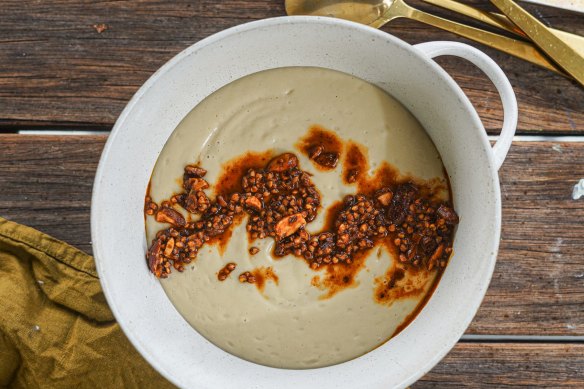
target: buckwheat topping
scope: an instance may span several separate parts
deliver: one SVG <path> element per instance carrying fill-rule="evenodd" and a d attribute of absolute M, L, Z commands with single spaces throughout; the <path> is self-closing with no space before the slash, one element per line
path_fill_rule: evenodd
<path fill-rule="evenodd" d="M 235 263 L 231 262 L 227 264 L 224 267 L 218 271 L 218 280 L 220 281 L 224 281 L 236 267 L 237 266 Z"/>
<path fill-rule="evenodd" d="M 178 271 L 183 271 L 185 265 L 195 259 L 202 246 L 230 229 L 236 217 L 246 214 L 248 218 L 246 229 L 251 240 L 270 238 L 275 240 L 274 256 L 293 255 L 304 259 L 312 269 L 328 266 L 350 265 L 358 253 L 366 252 L 379 243 L 389 244 L 395 247 L 399 261 L 415 268 L 444 268 L 452 252 L 453 231 L 459 218 L 448 202 L 436 200 L 430 195 L 431 191 L 413 182 L 399 182 L 377 181 L 382 185 L 372 192 L 370 183 L 367 192 L 346 196 L 341 204 L 337 206 L 335 218 L 323 231 L 310 234 L 305 227 L 314 220 L 321 206 L 320 194 L 312 182 L 308 172 L 301 170 L 298 159 L 294 154 L 286 153 L 271 159 L 264 167 L 248 168 L 240 178 L 240 191 L 219 194 L 212 202 L 204 191 L 210 185 L 203 178 L 207 171 L 197 166 L 189 165 L 185 168 L 183 180 L 184 191 L 158 206 L 146 198 L 145 214 L 154 214 L 157 221 L 170 224 L 168 228 L 158 232 L 147 253 L 150 270 L 158 277 L 165 278 L 171 273 L 171 266 Z M 199 215 L 199 220 L 187 222 L 181 213 L 174 209 L 173 205 L 180 206 L 190 213 Z M 239 276 L 239 282 L 255 283 L 255 276 L 248 271 Z M 217 277 L 225 279 L 230 274 L 222 269 Z M 259 250 L 252 246 L 250 254 L 255 255 Z"/>
<path fill-rule="evenodd" d="M 145 201 L 144 211 L 146 215 L 153 215 L 157 212 L 158 208 L 157 204 L 153 202 L 150 196 L 146 196 Z"/>
<path fill-rule="evenodd" d="M 239 275 L 239 281 L 242 283 L 250 283 L 252 284 L 256 282 L 256 278 L 255 277 L 250 271 L 247 271 Z"/>

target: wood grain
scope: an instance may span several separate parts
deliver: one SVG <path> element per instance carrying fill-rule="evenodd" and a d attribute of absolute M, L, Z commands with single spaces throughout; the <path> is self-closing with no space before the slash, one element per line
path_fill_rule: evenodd
<path fill-rule="evenodd" d="M 573 200 L 571 196 L 574 185 L 584 177 L 584 143 L 519 142 L 514 144 L 500 172 L 501 190 L 503 202 L 502 238 L 496 271 L 493 277 L 492 286 L 475 320 L 469 329 L 469 333 L 495 333 L 499 331 L 515 335 L 539 334 L 544 335 L 584 335 L 584 199 Z"/>
<path fill-rule="evenodd" d="M 512 387 L 525 388 L 541 387 L 552 388 L 570 387 L 575 388 L 584 388 L 584 344 L 544 344 L 484 343 L 459 343 L 433 370 L 412 386 L 413 389 L 432 388 L 458 388 L 462 387 L 487 388 L 508 388 Z"/>
<path fill-rule="evenodd" d="M 63 137 L 12 135 L 0 135 L 1 150 L 0 155 L 0 216 L 31 226 L 56 237 L 91 254 L 90 231 L 89 221 L 92 185 L 100 155 L 106 136 L 67 136 Z"/>
<path fill-rule="evenodd" d="M 223 29 L 253 20 L 284 15 L 283 1 L 266 0 L 180 1 L 147 0 L 133 1 L 55 0 L 41 2 L 34 0 L 1 0 L 0 47 L 0 129 L 13 130 L 17 124 L 29 127 L 49 125 L 110 128 L 128 100 L 143 82 L 159 67 L 177 53 L 197 41 Z M 526 133 L 584 133 L 584 89 L 561 77 L 493 50 L 477 45 L 495 59 L 508 74 L 518 96 L 520 112 L 519 131 Z M 441 63 L 461 85 L 477 108 L 490 133 L 496 133 L 501 123 L 501 111 L 497 93 L 483 75 L 471 65 L 456 59 L 439 59 Z M 411 43 L 435 40 L 465 40 L 448 33 L 407 20 L 397 20 L 383 29 Z M 584 35 L 584 16 L 550 8 L 529 6 L 545 23 Z M 437 9 L 421 5 L 437 14 L 454 16 Z M 486 1 L 473 0 L 468 2 L 486 8 Z M 99 33 L 94 26 L 105 23 L 107 29 Z"/>
<path fill-rule="evenodd" d="M 571 199 L 571 191 L 577 180 L 584 177 L 584 143 L 557 143 L 523 142 L 514 145 L 501 172 L 503 203 L 503 234 L 498 261 L 491 286 L 479 312 L 468 330 L 469 334 L 540 335 L 584 335 L 584 205 L 584 199 L 577 201 Z M 0 135 L 0 142 L 3 151 L 0 155 L 0 216 L 32 226 L 91 253 L 89 217 L 92 184 L 99 156 L 106 136 L 44 136 Z"/>

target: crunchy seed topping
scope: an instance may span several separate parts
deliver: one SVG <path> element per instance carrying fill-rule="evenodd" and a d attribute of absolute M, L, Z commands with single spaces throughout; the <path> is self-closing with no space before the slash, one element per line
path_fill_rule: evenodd
<path fill-rule="evenodd" d="M 313 234 L 305 230 L 306 225 L 314 220 L 320 207 L 320 196 L 308 173 L 299 169 L 297 157 L 289 152 L 273 158 L 265 168 L 248 169 L 241 179 L 242 192 L 226 193 L 211 201 L 202 189 L 209 185 L 200 177 L 207 171 L 192 165 L 185 167 L 183 186 L 186 192 L 173 197 L 170 202 L 163 202 L 156 213 L 156 220 L 172 224 L 169 228 L 158 232 L 147 254 L 149 268 L 158 277 L 167 277 L 173 267 L 178 271 L 183 271 L 185 265 L 195 259 L 200 248 L 213 237 L 220 236 L 232 226 L 235 217 L 246 212 L 249 216 L 246 229 L 251 240 L 272 237 L 275 241 L 274 255 L 278 256 L 293 255 L 303 258 L 313 270 L 325 265 L 351 264 L 356 253 L 371 249 L 378 242 L 385 241 L 395 246 L 399 260 L 417 268 L 424 267 L 430 269 L 445 266 L 452 251 L 453 230 L 458 221 L 455 211 L 446 203 L 432 199 L 414 183 L 406 182 L 382 187 L 371 195 L 358 194 L 346 196 L 333 224 L 326 230 Z M 189 212 L 201 215 L 197 221 L 187 223 L 182 215 L 171 207 L 172 203 L 180 205 Z M 241 282 L 255 283 L 254 275 L 246 271 L 238 277 Z M 252 256 L 260 250 L 253 246 L 249 251 Z M 326 152 L 321 150 L 319 156 Z"/>
<path fill-rule="evenodd" d="M 252 283 L 252 284 L 256 282 L 256 278 L 255 277 L 251 272 L 247 271 L 239 275 L 239 281 L 242 283 Z"/>
<path fill-rule="evenodd" d="M 157 212 L 158 208 L 158 205 L 154 202 L 152 200 L 150 196 L 146 196 L 145 200 L 145 204 L 144 211 L 146 215 L 153 215 Z"/>
<path fill-rule="evenodd" d="M 256 255 L 260 250 L 260 249 L 254 246 L 250 247 L 249 251 L 250 255 Z"/>
<path fill-rule="evenodd" d="M 217 276 L 219 281 L 224 281 L 236 267 L 237 266 L 235 263 L 231 262 L 227 264 L 221 269 L 220 269 Z"/>

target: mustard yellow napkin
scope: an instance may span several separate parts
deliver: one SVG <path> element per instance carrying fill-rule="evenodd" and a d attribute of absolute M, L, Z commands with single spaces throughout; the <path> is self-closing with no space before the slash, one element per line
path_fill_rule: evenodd
<path fill-rule="evenodd" d="M 109 309 L 101 289 L 92 257 L 64 243 L 28 227 L 0 218 L 0 387 L 33 388 L 164 388 L 173 386 L 162 377 L 142 358 L 125 337 Z"/>

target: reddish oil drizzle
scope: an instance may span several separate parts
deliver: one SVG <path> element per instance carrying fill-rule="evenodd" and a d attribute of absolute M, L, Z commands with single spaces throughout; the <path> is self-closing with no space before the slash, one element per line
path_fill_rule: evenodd
<path fill-rule="evenodd" d="M 241 179 L 250 168 L 264 168 L 274 155 L 272 149 L 264 152 L 248 152 L 223 164 L 221 173 L 214 188 L 217 195 L 221 194 L 225 194 L 238 192 L 242 192 Z"/>
<path fill-rule="evenodd" d="M 321 287 L 320 278 L 320 276 L 319 275 L 315 275 L 311 280 L 311 285 L 315 287 Z"/>
<path fill-rule="evenodd" d="M 389 187 L 393 189 L 399 184 L 400 184 L 412 181 L 409 177 L 401 177 L 397 169 L 388 163 L 384 161 L 380 165 L 374 172 L 372 176 L 365 174 L 361 175 L 358 181 L 358 193 L 361 193 L 371 195 L 376 191 L 384 187 Z"/>
<path fill-rule="evenodd" d="M 418 186 L 422 195 L 432 197 L 438 196 L 445 189 L 451 195 L 449 182 L 436 179 L 424 182 L 409 176 L 402 176 L 397 168 L 384 161 L 380 165 L 370 176 L 368 172 L 370 168 L 367 147 L 352 140 L 345 142 L 332 131 L 325 130 L 321 127 L 312 127 L 306 136 L 302 138 L 299 148 L 305 153 L 309 152 L 310 146 L 318 142 L 324 133 L 329 144 L 335 144 L 338 150 L 342 150 L 344 144 L 346 152 L 343 162 L 342 180 L 347 184 L 357 183 L 357 193 L 368 195 L 372 195 L 378 190 L 386 186 L 393 190 L 397 185 L 412 181 Z M 424 288 L 432 273 L 437 271 L 430 272 L 425 269 L 417 269 L 411 266 L 403 269 L 390 268 L 385 276 L 376 279 L 377 286 L 374 296 L 375 301 L 380 304 L 389 305 L 398 299 L 418 296 L 424 293 Z M 328 292 L 319 298 L 324 299 L 330 298 L 343 289 L 357 286 L 356 276 L 363 267 L 370 250 L 358 252 L 351 264 L 326 266 L 324 277 L 314 276 L 311 281 L 312 285 Z M 337 201 L 327 209 L 327 214 L 322 231 L 333 231 L 336 218 L 343 205 L 342 201 Z M 385 246 L 394 259 L 398 259 L 397 250 L 393 243 L 394 235 L 390 233 L 387 238 L 378 240 L 373 248 L 379 249 L 380 244 Z M 439 274 L 422 300 L 425 301 L 434 289 L 441 274 Z M 412 313 L 416 314 L 424 306 L 419 304 L 417 308 Z M 413 284 L 412 277 L 418 277 L 417 285 Z M 405 322 L 410 323 L 408 318 Z"/>
<path fill-rule="evenodd" d="M 148 182 L 146 190 L 145 198 L 144 199 L 144 205 L 145 207 L 147 197 L 148 198 L 151 198 L 151 193 L 150 195 L 151 189 L 152 177 L 151 177 Z M 147 215 L 144 211 L 143 215 L 144 217 L 145 226 L 144 227 L 146 231 L 146 225 Z"/>
<path fill-rule="evenodd" d="M 325 222 L 321 232 L 327 231 L 331 231 L 335 228 L 334 224 L 338 217 L 338 214 L 342 211 L 343 207 L 343 201 L 339 200 L 334 203 L 326 209 L 327 215 L 326 213 Z"/>
<path fill-rule="evenodd" d="M 383 187 L 394 188 L 401 183 L 414 182 L 420 188 L 421 194 L 433 196 L 447 190 L 452 204 L 452 195 L 449 182 L 437 179 L 423 182 L 408 176 L 402 176 L 396 168 L 384 161 L 371 176 L 369 174 L 368 150 L 365 146 L 353 141 L 345 142 L 334 132 L 315 125 L 310 128 L 308 132 L 295 146 L 307 156 L 314 145 L 322 145 L 327 152 L 335 152 L 341 154 L 345 145 L 347 150 L 343 163 L 343 182 L 350 184 L 349 177 L 352 171 L 358 171 L 354 181 L 357 185 L 357 193 L 371 195 Z M 428 301 L 436 287 L 442 274 L 442 269 L 429 271 L 412 267 L 404 268 L 393 267 L 383 276 L 376 279 L 377 287 L 373 298 L 379 303 L 389 305 L 394 301 L 401 298 L 416 296 L 423 292 L 423 288 L 416 288 L 406 291 L 402 283 L 407 282 L 407 274 L 420 276 L 420 272 L 425 272 L 427 277 L 432 273 L 437 272 L 435 279 L 416 307 L 396 330 L 392 337 L 405 328 L 418 314 Z M 355 253 L 352 264 L 339 264 L 323 266 L 325 273 L 321 276 L 314 276 L 311 281 L 312 285 L 328 292 L 319 298 L 328 299 L 344 289 L 359 286 L 355 278 L 364 266 L 366 260 L 372 249 L 379 249 L 380 244 L 385 246 L 394 258 L 398 258 L 391 233 L 387 238 L 378 240 L 373 248 Z M 250 168 L 263 168 L 274 156 L 273 150 L 263 152 L 249 152 L 223 164 L 221 174 L 214 189 L 217 195 L 238 192 L 242 192 L 241 179 Z M 256 279 L 255 286 L 263 293 L 266 281 L 271 280 L 277 284 L 279 279 L 271 267 L 261 267 L 251 271 Z M 334 224 L 343 203 L 339 200 L 328 208 L 323 231 L 334 231 Z M 212 239 L 211 243 L 218 244 L 220 254 L 224 253 L 235 226 L 241 222 L 243 217 L 236 219 L 228 231 L 220 236 Z M 325 167 L 315 163 L 316 167 L 322 170 L 329 170 Z M 146 193 L 150 193 L 150 182 Z"/>
<path fill-rule="evenodd" d="M 367 257 L 372 249 L 357 252 L 353 256 L 353 260 L 351 264 L 340 263 L 333 265 L 328 265 L 324 267 L 325 273 L 322 278 L 313 277 L 311 284 L 322 290 L 326 290 L 326 293 L 320 296 L 319 299 L 323 300 L 328 299 L 345 289 L 357 287 L 359 284 L 356 280 L 356 276 L 363 268 Z"/>
<path fill-rule="evenodd" d="M 272 280 L 277 286 L 279 283 L 279 278 L 274 271 L 272 267 L 260 267 L 251 271 L 252 275 L 256 278 L 254 283 L 260 292 L 264 292 L 265 284 L 268 280 Z"/>
<path fill-rule="evenodd" d="M 346 146 L 347 151 L 343 163 L 343 181 L 347 184 L 351 184 L 354 182 L 349 182 L 349 178 L 354 171 L 358 172 L 355 181 L 358 187 L 357 192 L 366 195 L 372 195 L 376 191 L 383 187 L 390 187 L 392 190 L 397 185 L 409 182 L 416 184 L 420 191 L 419 195 L 435 200 L 444 192 L 451 194 L 450 183 L 439 178 L 423 181 L 407 175 L 402 175 L 397 168 L 384 161 L 380 165 L 370 177 L 368 174 L 370 167 L 367 156 L 368 152 L 367 147 L 349 139 Z M 443 168 L 445 177 L 448 177 L 445 169 Z M 451 197 L 449 202 L 452 203 Z"/>
<path fill-rule="evenodd" d="M 297 142 L 295 146 L 299 150 L 305 155 L 309 157 L 314 147 L 321 146 L 324 148 L 324 152 L 331 153 L 335 153 L 340 156 L 343 150 L 343 142 L 335 132 L 323 128 L 323 127 L 316 125 L 312 125 L 309 129 L 306 135 Z M 321 165 L 312 160 L 314 166 L 321 170 L 332 170 L 333 168 Z"/>
<path fill-rule="evenodd" d="M 322 290 L 328 291 L 319 297 L 321 299 L 328 299 L 344 289 L 357 287 L 358 283 L 355 279 L 357 275 L 363 267 L 366 259 L 369 254 L 370 250 L 366 250 L 358 252 L 353 255 L 353 260 L 351 264 L 342 264 L 328 265 L 324 267 L 325 273 L 322 278 L 318 276 L 313 277 L 311 281 L 312 285 Z M 328 207 L 324 225 L 321 232 L 334 230 L 338 214 L 343 210 L 343 201 L 339 200 Z"/>
<path fill-rule="evenodd" d="M 423 293 L 426 285 L 432 274 L 425 269 L 415 269 L 411 267 L 402 267 L 402 264 L 395 265 L 390 267 L 384 276 L 375 278 L 375 282 L 377 286 L 374 293 L 374 298 L 377 303 L 390 306 L 398 299 L 418 296 Z M 416 276 L 416 281 L 413 280 Z"/>
<path fill-rule="evenodd" d="M 347 143 L 346 149 L 347 149 L 343 165 L 343 170 L 342 174 L 343 180 L 346 184 L 352 184 L 360 181 L 361 177 L 366 176 L 369 169 L 369 164 L 366 156 L 367 154 L 367 149 L 362 145 L 350 140 Z"/>
<path fill-rule="evenodd" d="M 427 303 L 433 294 L 436 289 L 441 278 L 443 274 L 443 271 L 437 271 L 437 274 L 432 284 L 421 300 L 410 314 L 409 313 L 400 325 L 399 325 L 391 336 L 392 339 L 395 336 L 408 326 L 417 316 L 421 311 Z"/>
<path fill-rule="evenodd" d="M 448 193 L 448 203 L 452 204 L 452 192 L 448 174 L 444 165 L 443 170 L 446 181 L 437 178 L 424 182 L 409 176 L 401 176 L 398 169 L 383 161 L 371 177 L 367 174 L 369 169 L 368 152 L 366 147 L 353 141 L 348 141 L 346 146 L 347 151 L 343 165 L 343 181 L 349 185 L 348 179 L 352 170 L 358 170 L 356 181 L 358 188 L 357 192 L 371 195 L 381 187 L 388 187 L 393 188 L 400 183 L 411 182 L 416 183 L 422 195 L 433 199 L 442 198 L 441 193 Z M 417 269 L 411 266 L 404 270 L 394 266 L 388 270 L 384 277 L 376 279 L 377 285 L 374 295 L 374 300 L 378 303 L 388 305 L 401 298 L 418 296 L 423 293 L 423 296 L 414 309 L 395 330 L 391 337 L 395 336 L 405 328 L 414 320 L 430 299 L 438 285 L 443 273 L 443 269 L 434 269 L 431 273 L 425 269 Z M 407 279 L 408 275 L 427 278 L 422 284 L 422 288 L 413 288 L 407 292 L 404 287 L 399 285 L 402 280 Z M 391 235 L 388 239 L 384 239 L 379 241 L 388 251 L 395 260 L 399 257 Z M 425 294 L 423 288 L 433 272 L 437 274 Z M 322 284 L 320 280 L 313 277 L 313 284 Z M 395 289 L 397 284 L 399 289 Z"/>
<path fill-rule="evenodd" d="M 152 197 L 150 196 L 151 188 L 151 177 L 148 183 L 146 189 L 146 193 L 145 197 Z M 181 182 L 182 184 L 182 181 Z"/>
<path fill-rule="evenodd" d="M 234 228 L 238 226 L 244 219 L 243 215 L 236 215 L 234 218 L 233 223 L 226 229 L 224 233 L 218 235 L 211 238 L 207 242 L 207 244 L 212 245 L 217 245 L 218 251 L 220 255 L 224 254 L 229 243 L 231 236 L 232 238 Z"/>

